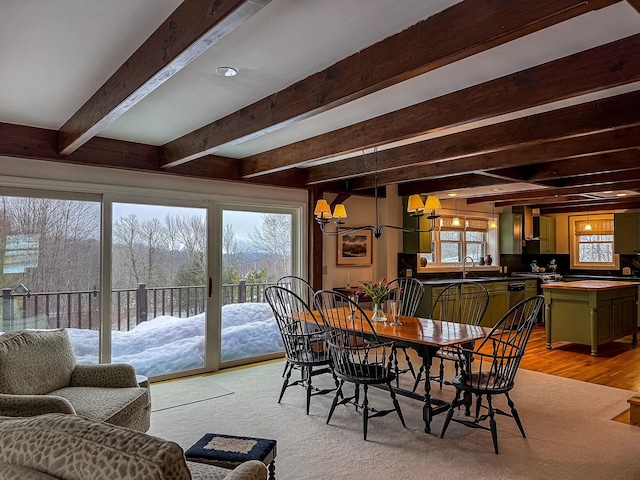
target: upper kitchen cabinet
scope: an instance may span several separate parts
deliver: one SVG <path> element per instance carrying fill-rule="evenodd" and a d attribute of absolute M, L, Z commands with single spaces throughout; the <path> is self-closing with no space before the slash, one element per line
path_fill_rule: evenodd
<path fill-rule="evenodd" d="M 523 234 L 522 230 L 523 226 L 523 215 L 514 213 L 503 213 L 499 215 L 500 241 L 500 254 L 519 254 L 523 253 L 523 249 L 522 244 Z"/>
<path fill-rule="evenodd" d="M 640 238 L 637 236 L 640 230 L 639 226 L 640 218 L 640 212 L 627 212 L 614 215 L 614 227 L 615 231 L 614 242 L 614 253 L 619 254 L 635 254 L 640 253 Z"/>
<path fill-rule="evenodd" d="M 534 238 L 526 242 L 525 254 L 552 254 L 556 253 L 556 221 L 555 217 L 543 216 L 537 216 L 533 218 L 533 232 Z"/>

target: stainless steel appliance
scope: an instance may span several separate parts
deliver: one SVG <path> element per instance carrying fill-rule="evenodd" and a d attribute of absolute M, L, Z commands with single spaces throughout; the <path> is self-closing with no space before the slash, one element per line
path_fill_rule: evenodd
<path fill-rule="evenodd" d="M 509 281 L 507 288 L 508 293 L 507 298 L 508 304 L 508 308 L 512 307 L 521 301 L 525 299 L 525 281 Z"/>

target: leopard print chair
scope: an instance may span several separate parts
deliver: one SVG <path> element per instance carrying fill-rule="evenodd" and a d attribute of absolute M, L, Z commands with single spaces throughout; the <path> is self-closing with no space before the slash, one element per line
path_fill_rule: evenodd
<path fill-rule="evenodd" d="M 178 444 L 140 432 L 101 422 L 91 421 L 76 415 L 52 413 L 33 417 L 0 417 L 0 480 L 151 480 L 267 480 L 267 470 L 264 464 L 258 461 L 245 462 L 232 471 L 207 464 L 185 461 L 184 452 Z"/>
<path fill-rule="evenodd" d="M 0 416 L 24 417 L 54 412 L 76 414 L 94 420 L 130 428 L 144 432 L 149 429 L 151 408 L 149 392 L 146 388 L 139 388 L 134 369 L 131 365 L 117 364 L 84 365 L 77 364 L 67 330 L 19 330 L 0 335 Z"/>

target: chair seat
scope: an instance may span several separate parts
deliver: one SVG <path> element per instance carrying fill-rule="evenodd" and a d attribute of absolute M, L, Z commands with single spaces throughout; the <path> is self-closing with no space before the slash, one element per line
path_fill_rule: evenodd
<path fill-rule="evenodd" d="M 326 365 L 330 363 L 330 356 L 328 351 L 304 350 L 299 350 L 287 356 L 287 359 L 291 362 L 307 365 Z"/>
<path fill-rule="evenodd" d="M 359 364 L 355 364 L 351 363 L 346 369 L 350 373 L 336 372 L 337 377 L 354 383 L 365 384 L 383 384 L 392 382 L 395 378 L 395 374 L 390 369 L 383 365 Z"/>
<path fill-rule="evenodd" d="M 121 426 L 130 427 L 132 418 L 136 417 L 139 413 L 150 407 L 146 389 L 132 388 L 73 387 L 66 387 L 51 392 L 50 395 L 62 397 L 68 400 L 74 407 L 77 414 L 91 420 L 105 422 Z"/>

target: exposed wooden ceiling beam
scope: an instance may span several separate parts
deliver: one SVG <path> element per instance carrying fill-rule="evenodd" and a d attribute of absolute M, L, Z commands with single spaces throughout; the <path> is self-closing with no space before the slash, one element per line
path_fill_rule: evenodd
<path fill-rule="evenodd" d="M 580 203 L 579 205 L 565 204 L 561 203 L 553 205 L 547 205 L 541 206 L 541 214 L 562 213 L 574 213 L 590 211 L 611 210 L 623 210 L 640 208 L 640 197 L 631 197 L 623 202 L 618 202 L 610 200 L 587 202 Z"/>
<path fill-rule="evenodd" d="M 603 183 L 596 185 L 545 188 L 497 195 L 485 195 L 481 197 L 475 197 L 467 198 L 467 203 L 482 203 L 523 198 L 533 199 L 538 198 L 552 198 L 565 195 L 574 194 L 599 193 L 608 190 L 633 190 L 640 189 L 640 179 L 634 179 L 632 180 L 616 182 L 615 185 L 608 183 Z"/>
<path fill-rule="evenodd" d="M 0 156 L 42 160 L 80 165 L 94 166 L 195 177 L 214 180 L 233 181 L 254 184 L 294 187 L 303 186 L 306 179 L 304 172 L 299 169 L 292 169 L 275 174 L 251 179 L 241 179 L 238 160 L 214 156 L 203 157 L 196 162 L 181 166 L 169 172 L 159 167 L 160 150 L 156 146 L 97 137 L 93 138 L 69 156 L 65 156 L 57 154 L 57 132 L 53 130 L 0 123 Z"/>
<path fill-rule="evenodd" d="M 640 167 L 640 149 L 633 149 L 609 153 L 591 155 L 569 159 L 565 159 L 532 165 L 522 168 L 512 168 L 495 170 L 490 173 L 521 181 L 530 181 L 534 182 L 558 179 L 582 175 L 586 175 L 636 169 Z"/>
<path fill-rule="evenodd" d="M 249 18 L 271 0 L 184 0 L 178 7 L 163 23 L 100 88 L 59 130 L 59 143 L 58 150 L 61 155 L 69 155 L 97 134 L 198 56 Z"/>
<path fill-rule="evenodd" d="M 242 166 L 242 176 L 249 177 L 289 168 L 307 161 L 324 159 L 385 143 L 402 140 L 413 136 L 492 117 L 629 83 L 640 80 L 640 57 L 633 52 L 640 51 L 640 33 L 608 44 L 458 91 L 337 130 L 244 159 Z"/>
<path fill-rule="evenodd" d="M 531 205 L 538 206 L 550 204 L 566 204 L 589 201 L 590 200 L 583 195 L 562 195 L 562 196 L 547 198 L 541 198 L 531 199 L 523 198 L 501 201 L 495 202 L 495 207 L 498 208 L 519 205 Z"/>
<path fill-rule="evenodd" d="M 378 165 L 381 172 L 404 167 L 450 160 L 517 147 L 524 145 L 588 134 L 611 129 L 640 124 L 640 91 L 629 93 L 534 115 L 410 144 L 378 152 Z M 354 157 L 307 169 L 309 184 L 362 175 L 364 165 L 360 157 Z"/>
<path fill-rule="evenodd" d="M 607 172 L 590 175 L 581 175 L 564 178 L 560 178 L 556 180 L 549 180 L 544 183 L 546 186 L 553 187 L 583 186 L 609 184 L 621 181 L 627 181 L 640 178 L 640 164 L 636 164 L 639 168 L 613 172 Z"/>
<path fill-rule="evenodd" d="M 378 182 L 382 185 L 407 182 L 428 178 L 442 178 L 447 176 L 472 172 L 489 171 L 504 168 L 525 166 L 550 161 L 587 155 L 599 154 L 637 148 L 640 144 L 640 125 L 616 130 L 610 130 L 590 135 L 534 144 L 529 144 L 516 148 L 471 156 L 447 161 L 382 172 L 378 176 Z M 369 188 L 373 183 L 373 175 L 368 175 L 350 180 L 351 189 Z"/>
<path fill-rule="evenodd" d="M 234 113 L 174 140 L 163 147 L 163 167 L 169 168 L 228 146 L 238 144 L 274 131 L 427 72 L 518 38 L 581 14 L 613 4 L 620 0 L 600 0 L 587 2 L 576 0 L 514 0 L 510 2 L 496 2 L 485 0 L 465 0 L 401 32 L 371 46 L 313 75 Z"/>
<path fill-rule="evenodd" d="M 416 193 L 422 193 L 441 192 L 469 188 L 474 188 L 506 183 L 504 181 L 489 177 L 473 174 L 462 174 L 464 175 L 447 176 L 446 178 L 425 180 L 407 183 L 398 186 L 400 195 L 410 195 Z"/>

